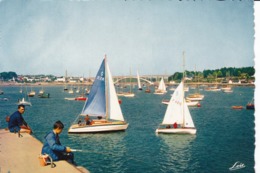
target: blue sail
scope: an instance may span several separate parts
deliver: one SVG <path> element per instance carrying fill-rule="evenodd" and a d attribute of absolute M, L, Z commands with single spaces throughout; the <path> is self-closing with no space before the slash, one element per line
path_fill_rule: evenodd
<path fill-rule="evenodd" d="M 104 117 L 106 113 L 106 105 L 105 86 L 105 59 L 104 59 L 96 76 L 95 80 L 88 96 L 88 98 L 84 106 L 81 114 L 93 116 L 102 116 Z"/>

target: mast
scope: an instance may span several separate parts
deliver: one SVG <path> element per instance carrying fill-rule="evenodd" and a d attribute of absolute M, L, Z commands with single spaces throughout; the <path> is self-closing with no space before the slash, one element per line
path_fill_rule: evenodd
<path fill-rule="evenodd" d="M 183 93 L 182 92 L 183 96 L 182 100 L 183 98 L 182 109 L 183 122 L 182 126 L 184 127 L 185 126 L 185 122 L 184 109 L 184 105 L 185 99 L 184 92 L 185 94 L 184 90 L 185 84 L 184 86 L 185 80 L 185 51 L 183 51 L 183 87 L 182 91 Z"/>

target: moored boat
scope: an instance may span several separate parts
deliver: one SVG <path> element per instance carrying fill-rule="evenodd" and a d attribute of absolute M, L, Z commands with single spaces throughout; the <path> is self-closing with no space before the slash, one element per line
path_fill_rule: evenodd
<path fill-rule="evenodd" d="M 243 106 L 232 106 L 232 109 L 243 109 Z"/>
<path fill-rule="evenodd" d="M 48 93 L 42 92 L 44 93 L 38 94 L 39 99 L 40 98 L 49 98 L 50 96 L 50 94 Z"/>

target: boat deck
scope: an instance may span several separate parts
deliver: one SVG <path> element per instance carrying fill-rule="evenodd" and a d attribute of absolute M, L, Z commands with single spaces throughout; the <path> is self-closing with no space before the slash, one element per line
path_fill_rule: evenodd
<path fill-rule="evenodd" d="M 49 172 L 62 173 L 66 172 L 73 173 L 89 173 L 89 171 L 82 167 L 76 167 L 72 165 L 65 161 L 61 161 L 55 162 L 56 166 L 57 167 L 51 168 L 51 165 L 44 166 L 40 166 L 40 163 L 38 158 L 41 152 L 42 143 L 32 136 L 26 133 L 21 133 L 22 137 L 18 137 L 18 134 L 11 133 L 7 130 L 3 129 L 0 129 L 0 171 L 5 173 L 9 172 L 14 173 L 18 172 L 21 173 L 28 173 L 32 172 L 43 173 L 51 173 Z"/>

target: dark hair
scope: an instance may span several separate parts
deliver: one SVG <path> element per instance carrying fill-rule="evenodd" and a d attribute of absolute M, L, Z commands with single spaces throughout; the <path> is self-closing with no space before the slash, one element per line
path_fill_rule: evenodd
<path fill-rule="evenodd" d="M 18 105 L 18 109 L 22 108 L 21 107 L 25 108 L 25 106 L 23 105 Z"/>
<path fill-rule="evenodd" d="M 56 121 L 54 125 L 53 124 L 53 129 L 58 129 L 56 128 L 63 129 L 64 128 L 64 124 L 60 121 Z"/>

